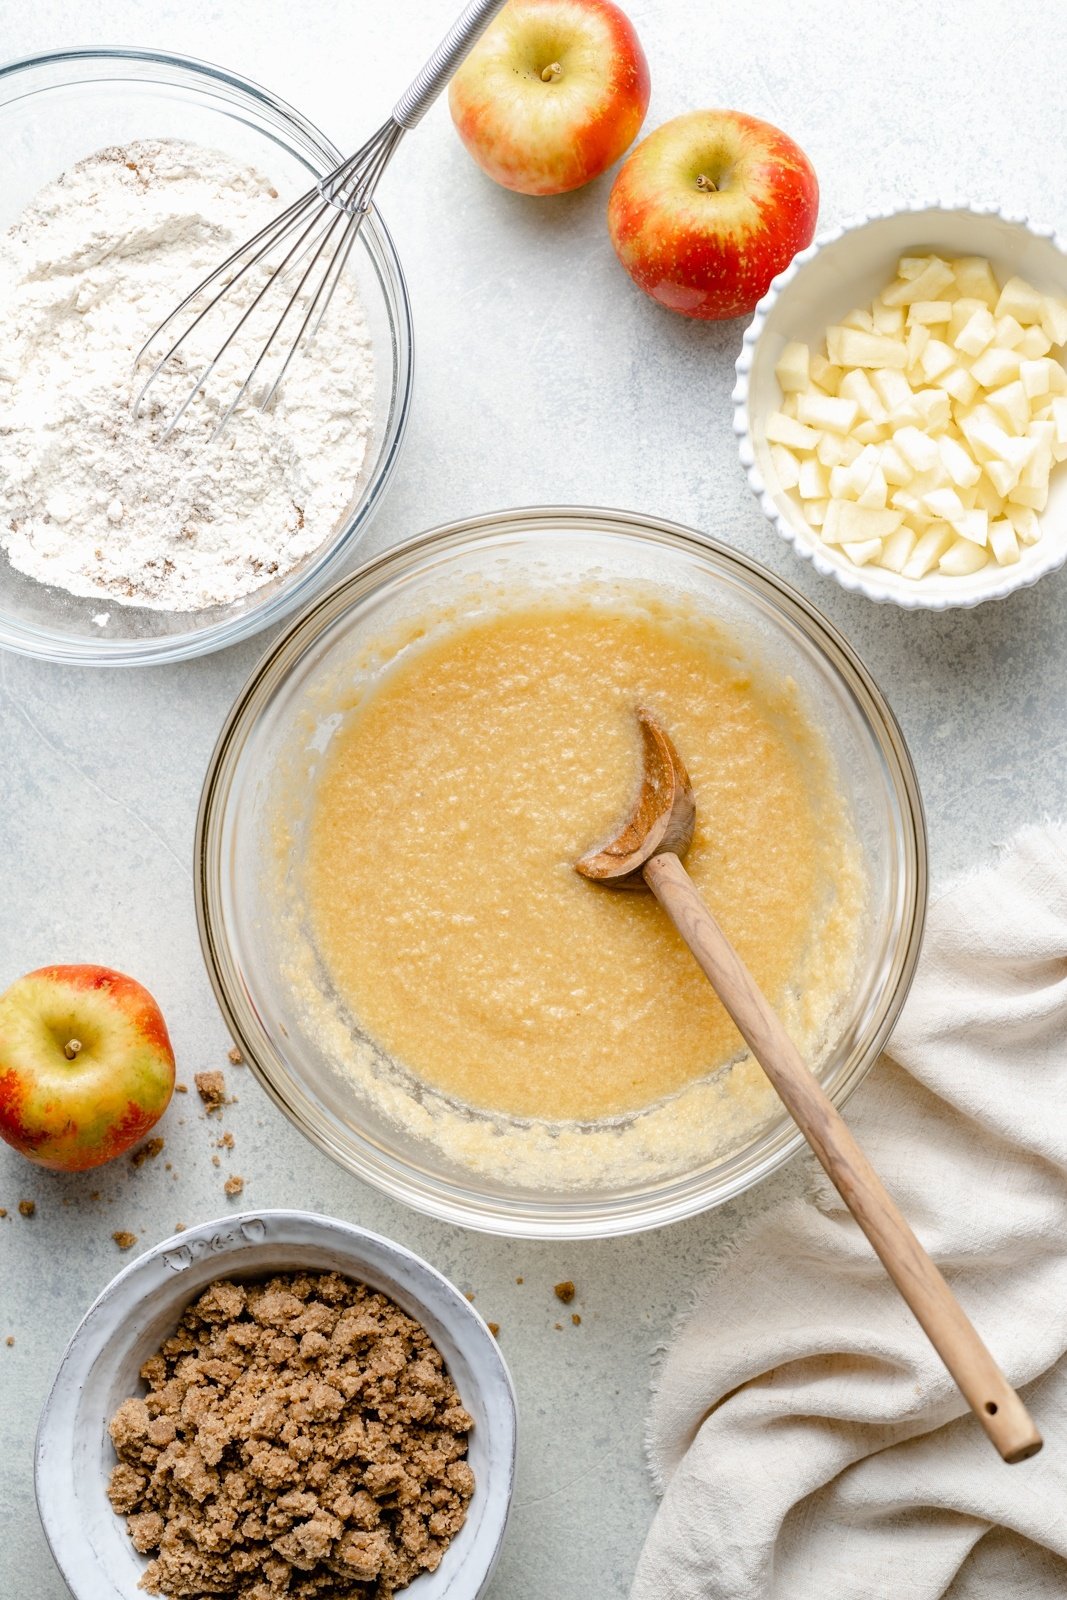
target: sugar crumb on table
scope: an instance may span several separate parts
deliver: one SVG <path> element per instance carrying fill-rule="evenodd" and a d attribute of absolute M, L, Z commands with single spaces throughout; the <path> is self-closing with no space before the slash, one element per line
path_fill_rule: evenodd
<path fill-rule="evenodd" d="M 165 1143 L 164 1139 L 158 1135 L 149 1139 L 142 1145 L 132 1152 L 130 1158 L 131 1164 L 135 1167 L 140 1167 L 145 1161 L 156 1158 L 163 1150 Z"/>
<path fill-rule="evenodd" d="M 224 1192 L 229 1197 L 234 1197 L 240 1195 L 244 1188 L 245 1181 L 243 1177 L 238 1175 L 231 1175 L 224 1183 Z"/>
<path fill-rule="evenodd" d="M 238 1048 L 234 1047 L 228 1051 L 227 1058 L 230 1063 L 235 1066 L 240 1066 L 244 1064 L 244 1057 Z"/>
<path fill-rule="evenodd" d="M 569 1280 L 555 1284 L 554 1291 L 557 1298 L 565 1304 L 569 1304 L 575 1298 L 576 1290 L 574 1283 Z"/>
<path fill-rule="evenodd" d="M 148 1393 L 122 1402 L 108 1427 L 118 1458 L 107 1492 L 115 1512 L 125 1516 L 134 1547 L 151 1559 L 140 1585 L 150 1594 L 189 1597 L 216 1594 L 260 1600 L 295 1596 L 387 1600 L 423 1571 L 434 1571 L 465 1519 L 475 1480 L 466 1457 L 471 1421 L 429 1333 L 386 1297 L 335 1274 L 286 1274 L 251 1286 L 216 1280 L 186 1309 L 174 1333 L 140 1368 Z"/>
<path fill-rule="evenodd" d="M 20 1215 L 24 1218 L 29 1218 L 33 1217 L 36 1211 L 36 1202 L 31 1199 L 21 1199 L 18 1203 L 18 1210 Z"/>
<path fill-rule="evenodd" d="M 226 1087 L 224 1075 L 219 1069 L 194 1074 L 194 1083 L 200 1098 L 209 1112 L 221 1109 L 226 1102 Z"/>
<path fill-rule="evenodd" d="M 112 1233 L 112 1239 L 120 1251 L 125 1251 L 130 1249 L 137 1241 L 137 1235 L 131 1231 L 125 1230 L 117 1230 Z"/>

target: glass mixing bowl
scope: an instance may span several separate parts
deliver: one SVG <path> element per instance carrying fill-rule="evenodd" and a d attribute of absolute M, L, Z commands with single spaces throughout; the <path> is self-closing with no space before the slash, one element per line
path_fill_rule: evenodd
<path fill-rule="evenodd" d="M 71 50 L 13 62 L 0 68 L 0 153 L 5 177 L 0 204 L 0 231 L 6 230 L 44 184 L 97 149 L 135 139 L 175 138 L 221 149 L 267 173 L 285 196 L 302 193 L 342 158 L 338 151 L 314 126 L 283 101 L 237 75 L 191 59 L 139 50 Z M 199 655 L 239 641 L 280 620 L 336 576 L 378 506 L 398 458 L 408 414 L 412 382 L 412 321 L 406 287 L 393 242 L 379 214 L 368 215 L 348 263 L 365 309 L 376 365 L 377 403 L 367 454 L 348 512 L 329 539 L 301 565 L 232 605 L 181 613 L 118 605 L 101 597 L 81 599 L 16 572 L 0 551 L 0 646 L 53 661 L 114 665 L 172 661 Z M 92 621 L 104 609 L 109 613 L 106 631 Z"/>
<path fill-rule="evenodd" d="M 196 898 L 203 951 L 216 994 L 235 1039 L 267 1090 L 300 1130 L 345 1167 L 397 1198 L 448 1221 L 504 1235 L 554 1238 L 603 1236 L 647 1229 L 721 1203 L 769 1175 L 799 1148 L 803 1139 L 784 1110 L 776 1110 L 743 1146 L 694 1169 L 642 1183 L 552 1192 L 502 1178 L 487 1180 L 389 1117 L 341 1072 L 296 995 L 290 958 L 278 931 L 282 900 L 278 874 L 297 871 L 303 843 L 299 811 L 278 844 L 279 783 L 304 809 L 346 693 L 368 673 L 367 647 L 398 626 L 417 638 L 420 619 L 439 613 L 443 603 L 473 611 L 493 593 L 535 590 L 563 596 L 574 586 L 634 582 L 708 611 L 764 667 L 793 679 L 825 739 L 856 826 L 869 885 L 857 968 L 814 1069 L 837 1105 L 856 1087 L 884 1045 L 907 993 L 920 947 L 927 887 L 926 830 L 915 773 L 894 715 L 851 648 L 808 602 L 754 562 L 690 530 L 627 513 L 547 507 L 488 515 L 432 531 L 369 563 L 315 602 L 272 648 L 240 694 L 219 737 L 202 792 L 196 840 Z"/>

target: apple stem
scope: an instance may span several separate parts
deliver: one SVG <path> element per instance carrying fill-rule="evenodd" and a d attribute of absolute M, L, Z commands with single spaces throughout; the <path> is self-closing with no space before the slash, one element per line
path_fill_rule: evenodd
<path fill-rule="evenodd" d="M 696 187 L 703 192 L 717 192 L 717 186 L 713 179 L 702 173 L 696 178 Z"/>
<path fill-rule="evenodd" d="M 82 1048 L 82 1044 L 80 1040 L 76 1039 L 71 1039 L 64 1047 L 64 1055 L 69 1060 L 74 1060 Z"/>
<path fill-rule="evenodd" d="M 546 66 L 541 73 L 541 78 L 543 82 L 549 83 L 557 81 L 563 76 L 563 70 L 561 64 L 557 61 Z"/>

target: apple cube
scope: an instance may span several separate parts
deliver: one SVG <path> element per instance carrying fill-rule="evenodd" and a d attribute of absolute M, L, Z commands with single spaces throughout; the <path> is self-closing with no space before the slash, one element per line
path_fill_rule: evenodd
<path fill-rule="evenodd" d="M 806 344 L 794 341 L 786 344 L 775 368 L 775 373 L 783 393 L 796 392 L 800 393 L 808 390 L 810 379 L 810 350 Z"/>
<path fill-rule="evenodd" d="M 974 315 L 988 309 L 982 301 L 966 297 L 954 300 L 952 312 L 945 334 L 946 341 L 952 345 L 959 334 Z"/>
<path fill-rule="evenodd" d="M 954 275 L 951 268 L 937 256 L 928 257 L 924 269 L 911 279 L 899 279 L 883 292 L 881 298 L 886 306 L 908 306 L 916 301 L 937 299 L 945 289 L 954 283 Z"/>
<path fill-rule="evenodd" d="M 1040 535 L 1039 521 L 1033 509 L 1019 506 L 1008 506 L 1006 510 L 1007 519 L 1011 522 L 1020 544 L 1032 545 L 1038 542 Z"/>
<path fill-rule="evenodd" d="M 953 303 L 948 300 L 915 301 L 908 307 L 906 320 L 909 330 L 916 325 L 931 325 L 948 323 L 952 315 Z"/>
<path fill-rule="evenodd" d="M 958 488 L 970 487 L 978 483 L 981 473 L 981 469 L 968 452 L 957 440 L 945 435 L 938 442 L 940 458 L 953 484 Z"/>
<path fill-rule="evenodd" d="M 1048 488 L 1047 484 L 1043 487 L 1034 487 L 1018 483 L 1007 497 L 1009 505 L 1018 505 L 1037 511 L 1043 511 L 1047 505 L 1048 495 Z"/>
<path fill-rule="evenodd" d="M 897 338 L 903 338 L 905 320 L 904 308 L 887 306 L 880 299 L 876 299 L 872 306 L 873 331 Z"/>
<path fill-rule="evenodd" d="M 1018 540 L 1015 529 L 1009 519 L 1003 518 L 991 523 L 989 530 L 989 543 L 996 562 L 1001 565 L 1013 564 L 1019 561 L 1020 553 Z"/>
<path fill-rule="evenodd" d="M 935 522 L 919 537 L 913 550 L 902 570 L 904 577 L 918 579 L 926 575 L 939 561 L 941 557 L 953 542 L 953 531 L 946 522 Z"/>
<path fill-rule="evenodd" d="M 913 373 L 917 373 L 921 378 L 921 356 L 931 336 L 929 328 L 921 324 L 916 324 L 908 330 L 905 343 L 906 363 L 906 369 L 910 379 Z"/>
<path fill-rule="evenodd" d="M 955 530 L 961 537 L 972 543 L 984 547 L 988 540 L 989 518 L 985 511 L 975 509 L 965 511 L 964 515 L 952 523 Z"/>
<path fill-rule="evenodd" d="M 1040 322 L 1045 309 L 1043 296 L 1027 282 L 1017 276 L 1013 276 L 1003 286 L 995 309 L 997 316 L 1011 315 L 1023 326 Z"/>
<path fill-rule="evenodd" d="M 823 431 L 844 435 L 848 434 L 856 420 L 858 408 L 855 401 L 845 398 L 827 396 L 814 391 L 798 396 L 798 418 L 800 422 Z"/>
<path fill-rule="evenodd" d="M 1052 417 L 1054 425 L 1054 443 L 1063 446 L 1067 446 L 1067 398 L 1056 397 L 1052 402 Z"/>
<path fill-rule="evenodd" d="M 800 464 L 791 451 L 778 443 L 770 446 L 769 455 L 778 483 L 783 490 L 787 491 L 797 487 L 800 475 Z"/>
<path fill-rule="evenodd" d="M 984 472 L 974 489 L 975 500 L 973 508 L 985 511 L 989 517 L 991 521 L 1003 514 L 1003 497 Z"/>
<path fill-rule="evenodd" d="M 828 501 L 824 499 L 804 502 L 803 509 L 805 517 L 809 525 L 817 529 L 821 529 L 826 515 Z"/>
<path fill-rule="evenodd" d="M 1030 360 L 1023 360 L 1020 364 L 1019 376 L 1028 400 L 1032 401 L 1050 392 L 1051 384 L 1051 369 L 1062 370 L 1056 362 L 1046 357 Z"/>
<path fill-rule="evenodd" d="M 941 488 L 930 491 L 922 497 L 922 505 L 930 516 L 953 523 L 963 517 L 966 509 L 956 490 L 949 488 Z"/>
<path fill-rule="evenodd" d="M 974 312 L 956 335 L 953 341 L 955 348 L 964 354 L 973 357 L 981 355 L 993 341 L 995 336 L 995 323 L 992 315 L 986 306 Z"/>
<path fill-rule="evenodd" d="M 956 288 L 960 296 L 977 299 L 984 302 L 990 309 L 996 306 L 1000 292 L 990 264 L 986 259 L 979 257 L 964 257 L 950 262 L 954 275 Z"/>
<path fill-rule="evenodd" d="M 842 547 L 854 564 L 862 566 L 880 557 L 884 542 L 876 537 L 862 542 L 845 542 Z"/>
<path fill-rule="evenodd" d="M 825 466 L 814 456 L 806 456 L 798 465 L 797 489 L 802 499 L 809 500 L 818 500 L 827 498 L 829 494 L 829 474 Z"/>
<path fill-rule="evenodd" d="M 864 542 L 869 539 L 881 539 L 892 534 L 903 521 L 903 513 L 897 510 L 861 507 L 850 501 L 831 501 L 823 531 L 823 537 L 827 542 L 840 543 Z"/>
<path fill-rule="evenodd" d="M 872 313 L 861 308 L 857 308 L 849 312 L 841 321 L 841 326 L 859 331 L 874 332 L 874 321 Z"/>
<path fill-rule="evenodd" d="M 827 393 L 834 394 L 839 393 L 838 386 L 842 377 L 842 372 L 841 368 L 834 366 L 822 355 L 813 353 L 810 357 L 809 366 L 811 380 Z"/>
<path fill-rule="evenodd" d="M 1023 339 L 1025 331 L 1020 323 L 1013 317 L 1009 315 L 995 317 L 996 331 L 996 346 L 1002 349 L 1015 349 Z"/>
<path fill-rule="evenodd" d="M 955 356 L 951 347 L 942 340 L 932 337 L 927 342 L 919 359 L 919 364 L 927 380 L 932 382 L 955 365 Z"/>
<path fill-rule="evenodd" d="M 875 390 L 870 379 L 865 371 L 860 369 L 846 371 L 842 376 L 837 390 L 838 396 L 851 400 L 856 404 L 858 415 L 866 420 L 881 422 L 885 420 L 887 413 L 886 409 Z"/>
<path fill-rule="evenodd" d="M 955 541 L 939 559 L 939 570 L 947 575 L 956 576 L 964 576 L 979 570 L 989 561 L 987 551 L 979 545 L 970 542 L 963 537 Z"/>
<path fill-rule="evenodd" d="M 922 425 L 928 433 L 937 433 L 948 427 L 951 420 L 951 400 L 943 391 L 936 388 L 923 388 L 913 394 L 911 403 L 913 408 L 918 412 Z"/>
<path fill-rule="evenodd" d="M 768 443 L 781 444 L 792 450 L 805 453 L 815 450 L 820 438 L 819 432 L 779 412 L 774 412 L 767 419 L 765 433 Z"/>
<path fill-rule="evenodd" d="M 829 328 L 826 335 L 828 356 L 833 364 L 847 367 L 880 368 L 897 368 L 902 370 L 906 361 L 905 345 L 891 338 L 839 325 Z"/>
<path fill-rule="evenodd" d="M 879 465 L 888 485 L 904 486 L 912 480 L 913 469 L 900 453 L 893 442 L 887 442 L 882 447 Z"/>
<path fill-rule="evenodd" d="M 829 469 L 828 484 L 830 497 L 834 500 L 842 500 L 854 497 L 857 492 L 854 487 L 851 468 L 843 463 Z"/>
<path fill-rule="evenodd" d="M 926 433 L 913 426 L 907 426 L 898 430 L 893 437 L 894 446 L 916 472 L 926 472 L 932 469 L 939 458 L 938 444 Z"/>
<path fill-rule="evenodd" d="M 978 382 L 961 366 L 955 366 L 941 376 L 940 385 L 950 396 L 964 404 L 970 404 L 978 393 Z"/>
<path fill-rule="evenodd" d="M 888 425 L 869 421 L 856 424 L 850 436 L 864 445 L 880 442 L 889 436 L 891 430 Z"/>
<path fill-rule="evenodd" d="M 858 495 L 856 503 L 861 507 L 882 509 L 886 506 L 888 490 L 888 485 L 880 466 L 875 468 L 862 492 Z"/>
<path fill-rule="evenodd" d="M 1030 411 L 1024 387 L 1020 379 L 987 393 L 986 403 L 1014 433 L 1020 434 L 1025 431 L 1030 420 Z"/>
<path fill-rule="evenodd" d="M 1047 355 L 1052 347 L 1051 342 L 1041 328 L 1037 326 L 1032 326 L 1025 329 L 1023 336 L 1017 347 L 1021 357 L 1032 359 Z"/>
<path fill-rule="evenodd" d="M 1019 480 L 1021 468 L 1001 459 L 995 459 L 985 462 L 984 471 L 992 487 L 1001 498 L 1007 496 L 1015 487 Z"/>
<path fill-rule="evenodd" d="M 982 387 L 988 389 L 998 387 L 1018 377 L 1021 359 L 1017 351 L 994 344 L 973 362 L 970 369 L 971 375 Z"/>
<path fill-rule="evenodd" d="M 1047 295 L 1043 299 L 1043 311 L 1041 319 L 1042 330 L 1054 346 L 1061 346 L 1067 343 L 1067 302 Z"/>
<path fill-rule="evenodd" d="M 907 525 L 903 525 L 884 541 L 880 562 L 882 566 L 893 572 L 900 574 L 914 551 L 919 535 Z"/>

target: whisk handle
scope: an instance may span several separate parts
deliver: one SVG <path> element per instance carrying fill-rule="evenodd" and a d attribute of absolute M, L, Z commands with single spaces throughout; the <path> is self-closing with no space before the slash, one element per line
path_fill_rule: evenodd
<path fill-rule="evenodd" d="M 506 0 L 471 0 L 393 109 L 392 120 L 401 127 L 409 130 L 415 127 L 477 41 L 501 9 Z"/>

